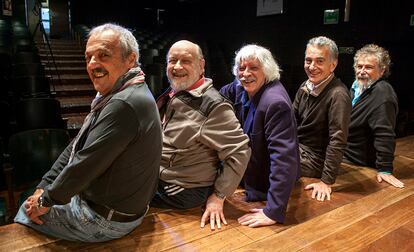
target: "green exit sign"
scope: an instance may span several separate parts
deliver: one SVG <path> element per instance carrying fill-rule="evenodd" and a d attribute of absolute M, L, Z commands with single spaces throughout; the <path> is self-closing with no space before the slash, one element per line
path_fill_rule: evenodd
<path fill-rule="evenodd" d="M 324 13 L 324 24 L 338 24 L 339 20 L 339 9 L 333 9 L 331 10 L 325 10 Z"/>
<path fill-rule="evenodd" d="M 414 26 L 414 15 L 411 15 L 410 22 L 410 26 Z"/>

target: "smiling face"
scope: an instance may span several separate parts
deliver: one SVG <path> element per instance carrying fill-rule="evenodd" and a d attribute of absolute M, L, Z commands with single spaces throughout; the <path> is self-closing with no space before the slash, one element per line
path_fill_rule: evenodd
<path fill-rule="evenodd" d="M 179 41 L 174 44 L 170 49 L 168 54 L 167 63 L 167 75 L 171 86 L 175 91 L 179 91 L 184 90 L 190 87 L 202 77 L 204 73 L 204 68 L 205 62 L 199 54 L 197 45 L 194 44 L 188 41 Z"/>
<path fill-rule="evenodd" d="M 384 69 L 381 69 L 378 63 L 378 61 L 376 57 L 367 55 L 368 56 L 361 56 L 358 60 L 355 66 L 355 71 L 356 79 L 360 85 L 366 86 L 369 84 L 374 82 L 383 76 L 384 72 Z"/>
<path fill-rule="evenodd" d="M 127 71 L 135 66 L 136 55 L 132 52 L 125 60 L 122 56 L 122 51 L 118 36 L 113 30 L 106 30 L 101 33 L 92 35 L 88 40 L 86 47 L 85 55 L 87 66 L 87 71 L 96 91 L 98 91 L 102 96 L 108 94 L 112 89 L 119 77 L 126 73 Z"/>
<path fill-rule="evenodd" d="M 334 72 L 337 64 L 337 60 L 332 59 L 330 55 L 328 47 L 319 47 L 310 45 L 306 50 L 304 64 L 304 68 L 309 80 L 315 85 L 320 83 L 327 78 L 330 74 Z"/>
<path fill-rule="evenodd" d="M 241 61 L 238 70 L 238 77 L 243 87 L 250 97 L 253 97 L 260 89 L 265 83 L 265 75 L 263 71 L 263 68 L 258 59 L 246 59 Z"/>

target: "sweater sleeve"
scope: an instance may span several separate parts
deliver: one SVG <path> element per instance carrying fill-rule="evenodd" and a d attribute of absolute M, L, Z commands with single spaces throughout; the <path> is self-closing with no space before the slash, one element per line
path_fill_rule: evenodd
<path fill-rule="evenodd" d="M 207 119 L 202 126 L 201 133 L 201 141 L 211 148 L 217 151 L 219 159 L 223 162 L 223 169 L 218 175 L 214 183 L 215 189 L 220 193 L 227 196 L 231 195 L 235 190 L 239 184 L 242 177 L 247 167 L 251 152 L 250 148 L 248 145 L 249 139 L 243 132 L 230 104 L 226 103 L 222 103 L 211 111 Z"/>
<path fill-rule="evenodd" d="M 342 160 L 343 154 L 347 145 L 348 129 L 350 121 L 350 116 L 352 108 L 350 97 L 346 92 L 342 92 L 342 90 L 338 90 L 332 96 L 328 114 L 329 130 L 329 141 L 328 145 L 326 149 L 326 153 L 324 165 L 322 174 L 321 181 L 327 184 L 331 184 L 335 183 L 336 177 L 338 173 L 339 167 Z"/>
<path fill-rule="evenodd" d="M 376 166 L 379 171 L 386 172 L 393 172 L 393 165 L 395 146 L 395 134 L 394 130 L 396 122 L 397 109 L 394 103 L 390 102 L 385 102 L 375 109 L 368 119 L 368 123 L 373 132 L 374 146 L 376 153 Z"/>

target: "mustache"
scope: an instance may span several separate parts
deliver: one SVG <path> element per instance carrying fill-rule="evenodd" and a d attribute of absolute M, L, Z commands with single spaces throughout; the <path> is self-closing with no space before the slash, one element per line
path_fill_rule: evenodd
<path fill-rule="evenodd" d="M 255 81 L 256 79 L 252 77 L 248 78 L 243 77 L 238 80 L 243 81 L 251 82 L 249 81 Z"/>
<path fill-rule="evenodd" d="M 108 72 L 106 69 L 102 68 L 96 68 L 92 70 L 93 75 L 94 74 L 98 73 L 107 74 Z"/>

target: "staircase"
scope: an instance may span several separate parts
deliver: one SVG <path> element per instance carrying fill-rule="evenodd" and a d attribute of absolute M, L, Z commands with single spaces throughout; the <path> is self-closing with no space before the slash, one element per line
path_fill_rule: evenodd
<path fill-rule="evenodd" d="M 61 103 L 61 111 L 63 119 L 67 121 L 67 128 L 72 136 L 76 135 L 90 109 L 90 105 L 96 93 L 86 71 L 86 64 L 84 56 L 84 49 L 74 40 L 50 40 L 50 42 L 57 69 L 56 71 L 46 43 L 37 43 L 42 63 L 45 67 L 45 72 L 50 79 L 51 91 L 56 99 Z"/>

